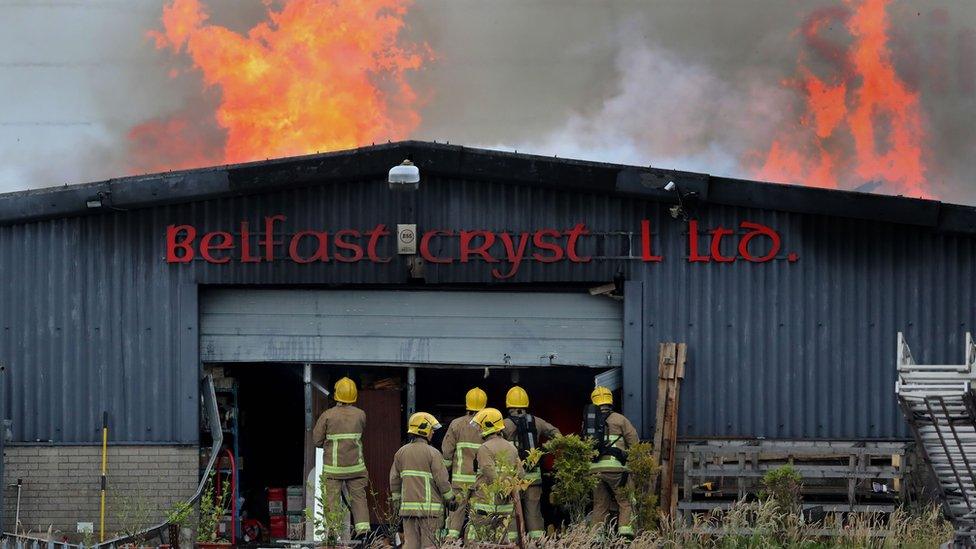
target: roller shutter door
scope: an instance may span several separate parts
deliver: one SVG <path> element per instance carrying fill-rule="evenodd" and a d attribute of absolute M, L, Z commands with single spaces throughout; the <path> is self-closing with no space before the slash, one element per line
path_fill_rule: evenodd
<path fill-rule="evenodd" d="M 201 357 L 204 362 L 324 362 L 520 366 L 573 365 L 607 368 L 622 364 L 622 303 L 585 293 L 497 292 L 210 289 L 201 296 Z"/>

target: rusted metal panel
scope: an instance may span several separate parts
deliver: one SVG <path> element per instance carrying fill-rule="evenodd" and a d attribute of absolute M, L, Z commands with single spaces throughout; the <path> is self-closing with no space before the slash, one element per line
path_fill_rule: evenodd
<path fill-rule="evenodd" d="M 389 489 L 389 477 L 394 455 L 399 448 L 403 437 L 401 416 L 402 395 L 400 390 L 365 389 L 360 391 L 357 406 L 365 411 L 367 418 L 367 426 L 363 439 L 363 451 L 370 482 L 369 490 L 371 521 L 375 523 L 384 523 L 386 518 L 384 514 L 388 513 Z"/>

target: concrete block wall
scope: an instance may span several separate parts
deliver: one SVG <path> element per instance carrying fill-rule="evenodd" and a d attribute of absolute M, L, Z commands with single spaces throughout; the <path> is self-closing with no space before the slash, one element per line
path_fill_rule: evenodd
<path fill-rule="evenodd" d="M 49 528 L 77 540 L 77 522 L 93 522 L 97 536 L 99 519 L 101 452 L 100 446 L 8 446 L 5 452 L 4 487 L 4 531 L 13 531 L 18 489 L 8 486 L 23 479 L 20 508 L 20 531 L 47 532 Z M 176 503 L 191 497 L 198 484 L 198 448 L 189 446 L 110 446 L 108 450 L 108 465 L 106 507 L 106 532 L 109 536 L 121 530 L 156 524 Z"/>

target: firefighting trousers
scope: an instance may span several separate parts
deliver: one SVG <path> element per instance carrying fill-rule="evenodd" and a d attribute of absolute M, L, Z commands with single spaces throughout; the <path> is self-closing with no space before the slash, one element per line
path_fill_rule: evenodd
<path fill-rule="evenodd" d="M 591 520 L 593 524 L 601 524 L 605 522 L 614 501 L 618 508 L 618 533 L 622 535 L 633 535 L 632 520 L 633 508 L 628 491 L 628 483 L 622 483 L 624 472 L 604 472 L 598 474 L 598 481 L 593 491 L 593 510 Z"/>
<path fill-rule="evenodd" d="M 345 490 L 345 498 L 350 509 L 353 521 L 353 528 L 357 534 L 368 532 L 370 528 L 370 518 L 366 490 L 369 482 L 367 476 L 347 479 L 337 479 L 327 478 L 325 487 L 329 502 L 334 510 L 342 507 L 342 499 L 341 494 L 344 487 Z"/>
<path fill-rule="evenodd" d="M 521 498 L 523 513 L 525 524 L 526 536 L 531 539 L 537 539 L 542 537 L 544 533 L 544 519 L 541 510 L 542 487 L 540 483 L 528 487 L 523 493 Z"/>
<path fill-rule="evenodd" d="M 443 520 L 441 517 L 418 517 L 406 516 L 401 518 L 403 531 L 403 542 L 402 549 L 425 549 L 438 546 L 437 534 L 442 526 Z"/>
<path fill-rule="evenodd" d="M 468 511 L 468 501 L 472 493 L 470 489 L 467 489 L 455 487 L 455 491 L 457 504 L 457 508 L 449 514 L 447 522 L 447 537 L 456 539 L 460 538 Z"/>

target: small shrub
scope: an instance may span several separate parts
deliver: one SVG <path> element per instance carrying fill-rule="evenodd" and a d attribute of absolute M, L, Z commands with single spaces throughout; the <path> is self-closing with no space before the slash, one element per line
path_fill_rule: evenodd
<path fill-rule="evenodd" d="M 166 522 L 175 526 L 180 527 L 188 523 L 192 516 L 194 510 L 192 505 L 184 501 L 175 504 L 166 517 Z"/>
<path fill-rule="evenodd" d="M 799 507 L 801 501 L 802 477 L 796 469 L 789 465 L 785 465 L 771 470 L 762 477 L 762 489 L 760 493 L 760 499 L 770 499 L 784 512 L 795 512 Z"/>
<path fill-rule="evenodd" d="M 500 505 L 514 503 L 515 494 L 526 489 L 530 483 L 523 479 L 519 472 L 517 462 L 509 459 L 507 455 L 499 455 L 495 461 L 495 475 L 492 481 L 481 485 L 472 499 L 494 505 Z M 507 534 L 515 517 L 509 513 L 488 514 L 489 515 L 477 524 L 472 523 L 469 527 L 473 528 L 475 538 L 480 541 L 500 544 L 505 542 Z"/>
<path fill-rule="evenodd" d="M 373 534 L 366 544 L 368 547 L 384 547 L 391 546 L 401 525 L 401 518 L 399 512 L 399 503 L 390 497 L 385 505 L 381 504 L 379 493 L 370 482 L 367 495 L 371 503 L 370 508 L 373 509 L 379 521 L 379 528 Z"/>
<path fill-rule="evenodd" d="M 319 477 L 320 493 L 314 498 L 320 510 L 316 513 L 314 509 L 305 509 L 305 516 L 312 523 L 314 535 L 326 545 L 336 545 L 339 541 L 339 534 L 344 526 L 345 514 L 340 501 L 341 496 L 337 494 L 331 494 L 328 490 L 327 478 L 324 469 Z M 310 488 L 314 490 L 314 486 Z"/>
<path fill-rule="evenodd" d="M 140 493 L 119 495 L 110 499 L 107 506 L 107 514 L 115 520 L 118 530 L 115 534 L 119 537 L 130 537 L 154 525 L 154 519 L 159 517 L 159 510 L 147 493 L 141 492 Z"/>
<path fill-rule="evenodd" d="M 627 465 L 630 470 L 631 483 L 629 490 L 631 499 L 634 503 L 634 509 L 633 524 L 638 531 L 653 529 L 657 527 L 660 516 L 657 496 L 654 489 L 660 470 L 660 466 L 653 455 L 652 444 L 647 442 L 641 442 L 628 449 Z"/>
<path fill-rule="evenodd" d="M 215 473 L 211 471 L 199 503 L 199 513 L 197 533 L 197 541 L 203 543 L 214 543 L 219 539 L 218 526 L 226 511 L 230 495 L 230 480 L 224 480 L 218 497 L 215 490 Z"/>
<path fill-rule="evenodd" d="M 546 452 L 554 456 L 553 470 L 555 479 L 551 494 L 552 502 L 568 513 L 572 522 L 579 522 L 585 517 L 587 508 L 592 500 L 592 491 L 597 483 L 597 477 L 590 470 L 590 464 L 597 454 L 593 439 L 582 439 L 576 434 L 556 437 L 548 441 L 543 447 Z"/>

